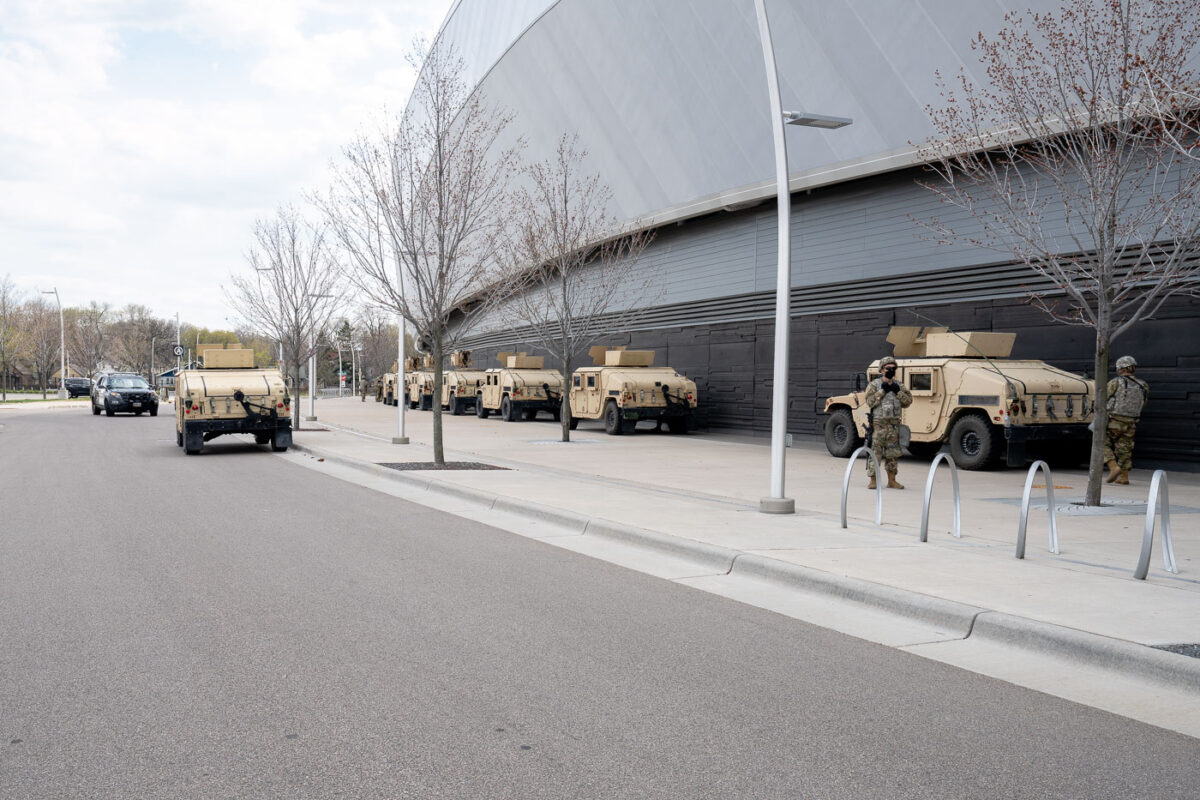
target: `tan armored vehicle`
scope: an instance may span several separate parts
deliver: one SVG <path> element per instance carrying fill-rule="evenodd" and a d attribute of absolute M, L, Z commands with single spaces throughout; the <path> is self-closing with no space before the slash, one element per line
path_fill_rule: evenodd
<path fill-rule="evenodd" d="M 1047 457 L 1063 463 L 1086 460 L 1091 438 L 1089 427 L 1094 412 L 1094 381 L 1039 361 L 1009 359 L 1016 334 L 993 332 L 953 333 L 944 328 L 896 327 L 892 328 L 886 340 L 893 345 L 898 364 L 897 378 L 912 391 L 913 404 L 902 412 L 901 442 L 915 458 L 932 459 L 946 442 L 953 462 L 961 469 L 982 469 L 1003 458 L 1009 466 L 1023 466 L 1030 450 L 1042 450 Z M 846 458 L 864 441 L 869 423 L 861 372 L 854 393 L 829 398 L 824 405 L 828 418 L 823 431 L 830 454 Z M 879 377 L 879 361 L 868 366 L 867 382 Z"/>
<path fill-rule="evenodd" d="M 421 358 L 413 357 L 405 358 L 405 389 L 410 409 L 432 410 L 433 394 L 433 356 L 426 355 Z"/>
<path fill-rule="evenodd" d="M 540 411 L 547 411 L 556 421 L 561 419 L 562 377 L 560 371 L 544 368 L 544 358 L 540 356 L 528 356 L 525 352 L 517 353 L 500 352 L 496 355 L 502 366 L 487 370 L 476 406 L 476 416 L 486 418 L 495 411 L 506 421 L 534 420 Z"/>
<path fill-rule="evenodd" d="M 463 350 L 452 353 L 451 358 L 452 369 L 443 372 L 440 400 L 443 409 L 448 409 L 452 415 L 462 415 L 466 409 L 475 409 L 477 401 L 477 390 L 481 387 L 485 377 L 486 371 L 472 368 L 470 351 Z"/>
<path fill-rule="evenodd" d="M 671 433 L 684 434 L 692 427 L 698 399 L 696 384 L 669 367 L 653 367 L 654 351 L 632 351 L 622 347 L 608 348 L 599 346 L 589 349 L 595 365 L 574 370 L 570 389 L 571 427 L 575 428 L 579 419 L 603 419 L 606 432 L 611 435 L 631 434 L 640 420 L 651 420 L 666 424 Z"/>
<path fill-rule="evenodd" d="M 391 371 L 383 374 L 376 380 L 376 402 L 382 402 L 386 405 L 397 405 L 397 400 L 396 383 L 398 371 L 398 362 L 393 364 Z"/>
<path fill-rule="evenodd" d="M 292 441 L 290 397 L 283 377 L 277 368 L 254 368 L 253 350 L 238 348 L 224 349 L 220 344 L 198 347 L 203 369 L 181 371 L 176 379 L 176 403 L 177 443 L 189 455 L 200 454 L 204 443 L 222 435 L 238 433 L 253 435 L 257 444 L 270 444 L 273 451 L 286 451 Z"/>

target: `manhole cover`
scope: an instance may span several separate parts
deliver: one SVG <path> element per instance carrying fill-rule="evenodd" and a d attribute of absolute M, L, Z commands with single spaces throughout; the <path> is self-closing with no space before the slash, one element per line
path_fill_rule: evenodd
<path fill-rule="evenodd" d="M 507 468 L 476 462 L 448 462 L 439 466 L 432 462 L 413 462 L 385 463 L 381 462 L 377 465 L 391 469 L 402 471 L 439 470 L 509 470 Z"/>

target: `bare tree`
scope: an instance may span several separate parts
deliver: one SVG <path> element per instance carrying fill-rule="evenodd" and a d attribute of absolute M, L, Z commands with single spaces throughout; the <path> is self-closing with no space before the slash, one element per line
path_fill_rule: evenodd
<path fill-rule="evenodd" d="M 21 326 L 24 330 L 22 353 L 32 366 L 42 389 L 43 399 L 47 397 L 47 390 L 54 372 L 60 365 L 60 356 L 61 344 L 59 315 L 56 307 L 48 302 L 44 297 L 37 295 L 23 304 Z"/>
<path fill-rule="evenodd" d="M 517 229 L 508 252 L 509 279 L 496 287 L 505 294 L 496 303 L 510 328 L 527 330 L 528 339 L 558 362 L 564 387 L 561 404 L 562 441 L 569 442 L 571 425 L 569 387 L 576 357 L 602 333 L 626 329 L 651 299 L 649 277 L 638 277 L 637 262 L 653 234 L 644 231 L 622 232 L 607 211 L 612 192 L 597 175 L 582 171 L 587 152 L 577 149 L 577 139 L 563 135 L 553 158 L 526 167 L 526 185 L 518 191 L 514 209 Z"/>
<path fill-rule="evenodd" d="M 8 379 L 17 358 L 25 349 L 22 307 L 19 294 L 9 275 L 5 275 L 0 281 L 0 400 L 7 400 Z"/>
<path fill-rule="evenodd" d="M 413 326 L 415 340 L 426 343 L 434 361 L 434 385 L 440 385 L 444 354 L 479 315 L 483 289 L 495 281 L 498 271 L 498 252 L 508 208 L 507 187 L 517 165 L 517 146 L 504 146 L 502 138 L 511 116 L 489 105 L 462 80 L 463 63 L 451 47 L 442 42 L 420 58 L 421 69 L 407 109 L 398 119 L 387 120 L 375 136 L 362 136 L 345 148 L 328 195 L 315 201 L 324 209 L 332 230 L 348 258 L 347 275 L 373 305 L 395 311 Z M 441 406 L 433 403 L 433 462 L 444 465 Z M 466 314 L 451 330 L 452 314 Z"/>
<path fill-rule="evenodd" d="M 344 293 L 339 278 L 339 270 L 328 246 L 325 226 L 307 223 L 293 206 L 284 206 L 271 219 L 257 221 L 254 232 L 254 244 L 246 257 L 253 275 L 232 275 L 224 293 L 234 309 L 250 326 L 264 332 L 281 344 L 295 409 L 299 408 L 300 372 L 311 347 L 315 347 L 330 319 L 342 304 Z M 294 425 L 300 429 L 300 413 L 293 413 Z"/>
<path fill-rule="evenodd" d="M 1086 504 L 1100 504 L 1108 370 L 1112 342 L 1138 322 L 1151 317 L 1169 297 L 1197 293 L 1200 270 L 1200 163 L 1186 159 L 1172 143 L 1187 136 L 1175 119 L 1157 114 L 1144 89 L 1149 75 L 1176 87 L 1194 85 L 1186 64 L 1195 54 L 1200 23 L 1193 0 L 1068 0 L 1059 14 L 1006 15 L 1006 27 L 993 38 L 980 34 L 973 41 L 989 80 L 986 86 L 974 85 L 962 74 L 955 90 L 943 85 L 944 105 L 928 112 L 939 137 L 922 149 L 938 180 L 923 182 L 946 204 L 966 213 L 970 231 L 937 218 L 923 222 L 944 241 L 966 242 L 1007 253 L 1053 284 L 1053 294 L 1032 293 L 1031 302 L 1058 321 L 1094 329 L 1095 416 Z"/>
<path fill-rule="evenodd" d="M 109 330 L 109 337 L 111 341 L 111 355 L 116 363 L 123 369 L 149 376 L 150 380 L 154 379 L 150 373 L 168 362 L 167 355 L 175 337 L 175 327 L 172 322 L 156 317 L 148 307 L 137 304 L 130 304 L 119 311 Z"/>
<path fill-rule="evenodd" d="M 108 356 L 107 348 L 108 344 L 107 338 L 111 314 L 111 308 L 108 303 L 100 304 L 92 301 L 87 308 L 74 309 L 73 322 L 68 329 L 68 350 L 74 354 L 83 374 L 91 375 Z"/>

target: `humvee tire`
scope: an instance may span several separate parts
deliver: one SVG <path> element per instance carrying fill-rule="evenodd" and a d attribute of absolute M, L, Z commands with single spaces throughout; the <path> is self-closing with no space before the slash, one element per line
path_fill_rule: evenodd
<path fill-rule="evenodd" d="M 187 455 L 195 455 L 200 453 L 203 446 L 204 436 L 202 430 L 191 430 L 186 422 L 183 434 L 184 442 L 184 450 Z"/>
<path fill-rule="evenodd" d="M 569 422 L 569 429 L 573 431 L 577 430 L 579 423 L 579 418 L 572 417 Z"/>
<path fill-rule="evenodd" d="M 254 442 L 259 445 L 264 445 L 272 441 L 272 433 L 264 431 L 265 432 L 258 432 L 254 434 Z"/>
<path fill-rule="evenodd" d="M 506 396 L 502 397 L 500 413 L 502 419 L 506 422 L 512 422 L 517 420 L 517 416 L 514 409 L 510 397 Z"/>
<path fill-rule="evenodd" d="M 911 456 L 919 460 L 926 461 L 932 461 L 941 449 L 942 442 L 914 442 L 910 441 L 907 448 Z"/>
<path fill-rule="evenodd" d="M 986 469 L 996 458 L 1002 449 L 1001 444 L 997 438 L 997 432 L 991 423 L 978 414 L 970 413 L 959 418 L 951 428 L 949 440 L 951 456 L 956 466 L 961 469 L 972 470 Z"/>
<path fill-rule="evenodd" d="M 831 413 L 824 426 L 824 439 L 828 452 L 835 457 L 847 458 L 859 447 L 863 444 L 853 421 L 850 411 L 842 408 Z"/>
<path fill-rule="evenodd" d="M 182 447 L 183 445 L 183 436 L 182 432 L 177 430 L 177 446 Z"/>
<path fill-rule="evenodd" d="M 272 451 L 277 452 L 286 452 L 292 441 L 292 436 L 290 428 L 279 428 L 274 431 L 271 446 Z"/>
<path fill-rule="evenodd" d="M 670 433 L 674 435 L 680 435 L 688 433 L 688 419 L 680 417 L 673 417 L 666 420 L 667 427 Z"/>
<path fill-rule="evenodd" d="M 432 395 L 425 396 L 427 395 L 422 394 L 419 403 L 420 410 L 427 411 L 431 411 L 433 404 Z"/>
<path fill-rule="evenodd" d="M 490 410 L 484 407 L 482 400 L 482 397 L 477 397 L 475 407 L 475 415 L 481 419 L 487 419 L 490 414 Z"/>
<path fill-rule="evenodd" d="M 627 432 L 623 416 L 615 401 L 609 400 L 606 406 L 604 418 L 604 424 L 606 433 L 610 435 L 622 435 Z"/>
<path fill-rule="evenodd" d="M 524 419 L 528 421 L 532 421 L 536 419 L 539 411 L 535 408 L 525 409 L 524 408 L 523 413 Z"/>

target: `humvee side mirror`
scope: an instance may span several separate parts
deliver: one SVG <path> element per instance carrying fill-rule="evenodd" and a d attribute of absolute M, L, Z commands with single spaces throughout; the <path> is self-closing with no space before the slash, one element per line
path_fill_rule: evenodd
<path fill-rule="evenodd" d="M 857 392 L 862 391 L 864 386 L 864 380 L 865 374 L 860 372 L 854 374 L 854 391 Z"/>

